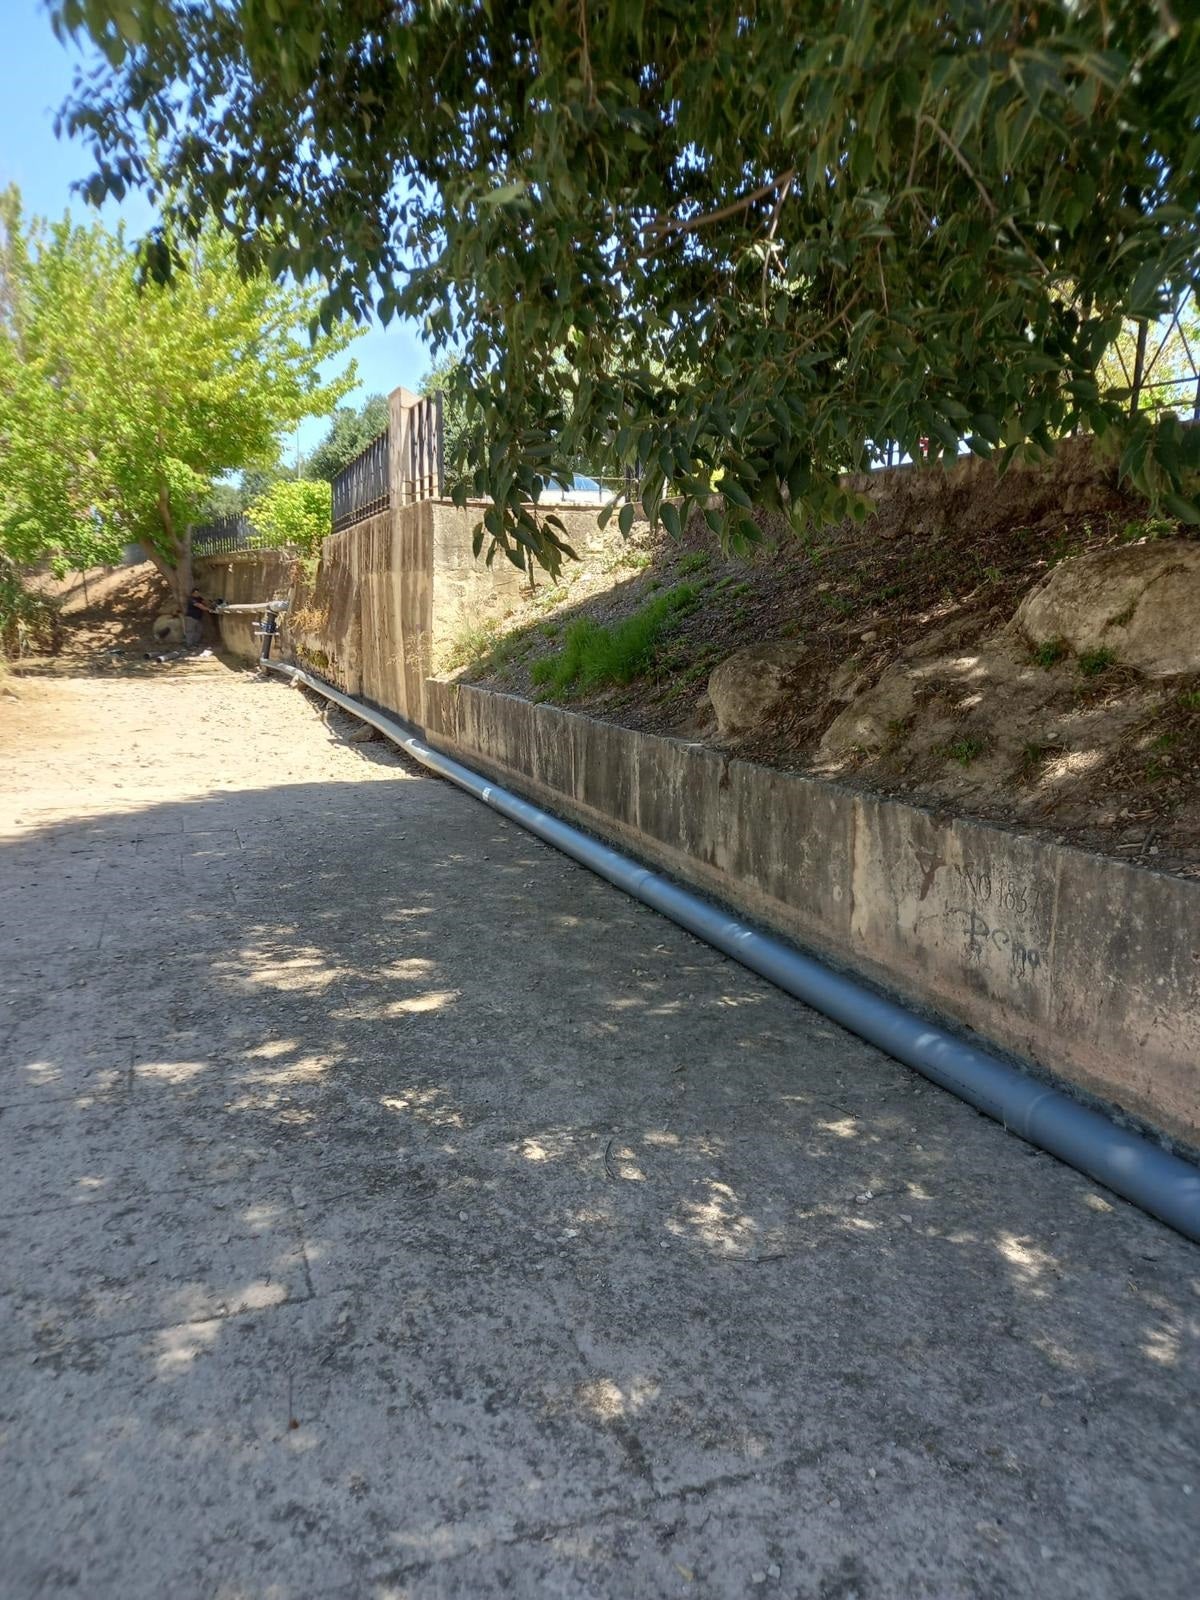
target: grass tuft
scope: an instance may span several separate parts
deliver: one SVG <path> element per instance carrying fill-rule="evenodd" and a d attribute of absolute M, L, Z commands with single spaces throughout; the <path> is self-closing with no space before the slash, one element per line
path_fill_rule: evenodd
<path fill-rule="evenodd" d="M 562 696 L 570 691 L 585 692 L 614 684 L 627 684 L 652 666 L 660 639 L 677 617 L 694 608 L 702 596 L 696 585 L 680 584 L 656 597 L 632 615 L 608 628 L 585 618 L 575 622 L 566 629 L 561 650 L 536 662 L 531 671 L 532 683 L 547 689 L 552 696 Z"/>
<path fill-rule="evenodd" d="M 499 633 L 499 625 L 493 618 L 477 623 L 469 623 L 463 627 L 450 643 L 446 651 L 445 664 L 451 669 L 478 664 L 489 654 L 496 644 Z"/>
<path fill-rule="evenodd" d="M 1088 677 L 1099 676 L 1116 662 L 1116 654 L 1111 648 L 1103 647 L 1079 653 L 1078 668 L 1081 675 Z"/>
<path fill-rule="evenodd" d="M 1044 641 L 1033 650 L 1033 659 L 1036 664 L 1045 669 L 1049 669 L 1064 659 L 1069 653 L 1069 647 L 1064 639 L 1058 638 L 1052 640 Z"/>
<path fill-rule="evenodd" d="M 944 754 L 964 767 L 970 764 L 985 751 L 987 747 L 985 739 L 971 736 L 964 736 L 944 746 Z"/>

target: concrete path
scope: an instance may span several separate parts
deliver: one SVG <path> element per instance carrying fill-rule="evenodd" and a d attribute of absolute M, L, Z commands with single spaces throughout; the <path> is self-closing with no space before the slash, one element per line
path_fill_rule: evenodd
<path fill-rule="evenodd" d="M 0 1594 L 118 1600 L 777 1595 L 814 1600 L 1015 1596 L 1192 1600 L 1200 1590 L 1200 1251 L 716 955 L 381 745 L 350 746 L 297 691 L 203 664 L 155 677 L 17 681 L 21 702 L 0 701 Z"/>

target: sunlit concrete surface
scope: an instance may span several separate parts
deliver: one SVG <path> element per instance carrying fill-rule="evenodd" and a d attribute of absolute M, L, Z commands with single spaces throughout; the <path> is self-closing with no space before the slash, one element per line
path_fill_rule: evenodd
<path fill-rule="evenodd" d="M 1093 1600 L 1194 1600 L 1200 1581 L 1200 1251 L 783 996 L 379 744 L 352 745 L 298 692 L 215 666 L 144 677 L 17 681 L 22 700 L 0 730 L 0 1595 L 122 1600 L 785 1595 L 800 1600 L 1030 1596 Z"/>

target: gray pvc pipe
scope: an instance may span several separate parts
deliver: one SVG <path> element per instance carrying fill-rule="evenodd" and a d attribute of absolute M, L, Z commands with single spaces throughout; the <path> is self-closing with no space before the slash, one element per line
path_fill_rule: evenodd
<path fill-rule="evenodd" d="M 1056 1156 L 1192 1239 L 1200 1243 L 1200 1168 L 958 1036 L 772 936 L 762 932 L 428 746 L 400 722 L 357 701 L 301 669 L 266 660 L 264 667 L 309 687 L 381 731 L 415 759 L 695 935 L 975 1107 L 1032 1144 Z"/>

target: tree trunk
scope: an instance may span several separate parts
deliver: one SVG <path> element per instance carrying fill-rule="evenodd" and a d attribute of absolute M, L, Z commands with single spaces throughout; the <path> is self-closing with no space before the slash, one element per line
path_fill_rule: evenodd
<path fill-rule="evenodd" d="M 182 603 L 185 603 L 194 581 L 191 530 L 190 525 L 178 540 L 176 568 L 178 591 Z"/>
<path fill-rule="evenodd" d="M 167 487 L 161 484 L 158 493 L 158 511 L 164 534 L 164 544 L 169 549 L 173 549 L 175 558 L 173 566 L 153 549 L 149 551 L 152 562 L 171 585 L 182 610 L 193 584 L 193 569 L 190 525 L 180 537 L 176 530 Z"/>

